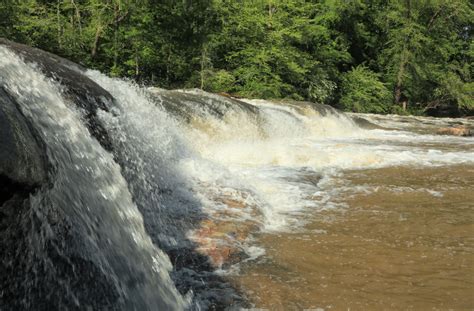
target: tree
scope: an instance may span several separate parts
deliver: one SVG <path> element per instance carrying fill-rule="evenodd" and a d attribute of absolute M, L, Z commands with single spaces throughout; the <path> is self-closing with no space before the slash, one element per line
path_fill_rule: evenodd
<path fill-rule="evenodd" d="M 396 105 L 409 102 L 414 104 L 439 100 L 443 97 L 440 86 L 445 85 L 447 74 L 453 77 L 457 74 L 453 66 L 457 67 L 453 62 L 453 55 L 460 50 L 455 47 L 459 40 L 466 40 L 462 37 L 463 27 L 469 27 L 470 20 L 472 21 L 472 8 L 468 1 L 461 0 L 453 1 L 425 1 L 403 0 L 395 1 L 391 0 L 385 11 L 379 17 L 382 28 L 386 30 L 387 42 L 380 55 L 380 60 L 386 79 L 393 87 L 393 98 Z M 433 92 L 436 88 L 440 92 Z"/>
<path fill-rule="evenodd" d="M 281 1 L 240 1 L 216 1 L 216 10 L 221 18 L 221 31 L 211 35 L 212 56 L 214 66 L 231 73 L 235 77 L 236 83 L 233 90 L 244 96 L 271 98 L 287 97 L 312 99 L 321 102 L 329 101 L 336 86 L 334 79 L 337 74 L 337 65 L 349 59 L 345 46 L 331 26 L 333 15 L 330 8 L 301 0 Z"/>
<path fill-rule="evenodd" d="M 388 112 L 389 105 L 391 96 L 389 91 L 384 84 L 380 80 L 380 75 L 372 71 L 363 65 L 359 65 L 343 75 L 341 90 L 342 96 L 340 100 L 343 109 L 354 112 L 373 113 L 384 113 Z"/>
<path fill-rule="evenodd" d="M 215 92 L 229 92 L 248 97 L 305 99 L 359 111 L 393 112 L 402 107 L 420 111 L 427 107 L 448 106 L 454 109 L 473 109 L 473 4 L 468 0 L 317 0 L 193 0 L 171 1 L 145 0 L 2 0 L 0 4 L 0 35 L 20 42 L 39 47 L 114 76 L 130 77 L 142 83 L 157 84 L 165 88 L 196 87 Z M 393 104 L 386 100 L 385 87 L 390 90 Z"/>

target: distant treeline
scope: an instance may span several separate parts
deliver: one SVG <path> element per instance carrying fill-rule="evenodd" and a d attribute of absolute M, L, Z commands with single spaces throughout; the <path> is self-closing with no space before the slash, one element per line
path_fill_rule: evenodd
<path fill-rule="evenodd" d="M 474 109 L 474 91 L 473 74 L 474 47 L 473 38 L 474 6 L 470 0 L 182 0 L 0 0 L 0 36 L 16 41 L 39 47 L 114 76 L 129 77 L 141 82 L 168 88 L 195 87 L 214 92 L 226 92 L 248 97 L 305 99 L 329 104 L 352 111 L 386 113 L 402 111 L 406 106 L 411 112 L 438 105 Z"/>

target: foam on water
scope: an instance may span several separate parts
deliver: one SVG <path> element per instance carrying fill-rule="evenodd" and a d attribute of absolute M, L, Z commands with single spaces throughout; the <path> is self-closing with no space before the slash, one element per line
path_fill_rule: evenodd
<path fill-rule="evenodd" d="M 299 214 L 306 209 L 323 209 L 339 207 L 331 198 L 337 196 L 338 183 L 341 179 L 340 172 L 347 170 L 376 168 L 405 165 L 418 166 L 435 166 L 468 163 L 474 163 L 473 138 L 449 137 L 430 134 L 419 134 L 408 131 L 410 121 L 415 128 L 419 124 L 429 124 L 431 129 L 444 124 L 430 118 L 402 118 L 391 116 L 383 118 L 394 128 L 400 123 L 399 130 L 366 130 L 361 128 L 348 116 L 328 107 L 296 102 L 273 102 L 262 100 L 243 100 L 258 109 L 258 117 L 254 118 L 244 111 L 234 110 L 221 116 L 207 114 L 198 104 L 194 109 L 199 121 L 181 122 L 180 126 L 184 136 L 189 138 L 190 146 L 200 157 L 213 164 L 204 169 L 196 169 L 196 164 L 186 166 L 184 170 L 191 168 L 195 177 L 210 183 L 217 178 L 208 175 L 221 175 L 221 181 L 232 187 L 245 187 L 254 195 L 264 219 L 264 230 L 288 230 L 304 222 Z M 185 92 L 200 96 L 204 102 L 218 101 L 219 96 L 196 90 Z M 388 125 L 380 121 L 380 125 Z M 461 151 L 459 145 L 465 147 Z"/>
<path fill-rule="evenodd" d="M 205 119 L 215 130 L 210 134 L 192 124 L 187 124 L 187 137 L 192 137 L 191 142 L 193 147 L 202 157 L 210 160 L 231 172 L 233 178 L 246 185 L 263 203 L 259 207 L 265 218 L 265 230 L 286 230 L 298 223 L 304 223 L 298 215 L 303 209 L 324 209 L 339 206 L 328 198 L 329 193 L 336 193 L 338 176 L 334 173 L 347 170 L 377 168 L 404 165 L 421 166 L 433 166 L 468 163 L 474 163 L 474 153 L 472 149 L 459 150 L 458 145 L 469 146 L 474 144 L 473 138 L 447 137 L 430 134 L 418 134 L 404 130 L 367 130 L 359 128 L 348 116 L 328 108 L 324 114 L 310 107 L 295 104 L 277 103 L 260 100 L 245 100 L 259 109 L 258 125 L 251 122 L 232 122 L 236 120 L 242 121 L 245 117 L 241 115 L 239 120 L 234 115 L 217 118 L 209 116 Z M 320 177 L 325 177 L 326 182 L 317 182 Z M 312 176 L 313 182 L 308 182 L 308 176 Z"/>

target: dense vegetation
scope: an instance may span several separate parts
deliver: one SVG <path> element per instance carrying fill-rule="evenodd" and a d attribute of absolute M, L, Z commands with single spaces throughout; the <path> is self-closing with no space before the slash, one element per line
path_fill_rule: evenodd
<path fill-rule="evenodd" d="M 441 105 L 474 109 L 474 89 L 472 64 L 474 56 L 473 32 L 474 10 L 471 0 L 180 0 L 2 0 L 0 4 L 0 36 L 42 48 L 113 75 L 130 77 L 140 82 L 168 88 L 185 87 L 196 87 L 215 92 L 228 92 L 248 97 L 305 99 L 332 104 L 348 110 L 380 113 L 401 111 L 406 107 L 412 111 L 420 111 L 425 107 Z"/>

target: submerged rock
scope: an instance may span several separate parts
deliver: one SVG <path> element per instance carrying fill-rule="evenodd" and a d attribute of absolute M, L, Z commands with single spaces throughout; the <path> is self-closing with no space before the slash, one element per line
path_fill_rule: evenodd
<path fill-rule="evenodd" d="M 474 135 L 474 131 L 465 126 L 458 126 L 456 127 L 447 127 L 438 129 L 436 133 L 440 135 L 444 135 L 461 136 L 472 136 Z"/>
<path fill-rule="evenodd" d="M 230 113 L 235 112 L 241 112 L 255 117 L 258 113 L 258 109 L 247 103 L 230 96 L 226 96 L 205 92 L 199 89 L 177 90 L 168 90 L 152 87 L 148 90 L 154 100 L 159 102 L 164 108 L 175 116 L 188 122 L 197 117 L 206 117 L 211 116 L 221 118 Z"/>
<path fill-rule="evenodd" d="M 253 233 L 258 232 L 261 226 L 262 216 L 258 211 L 257 207 L 245 201 L 245 195 L 243 192 L 242 198 L 238 199 L 234 197 L 225 196 L 215 197 L 214 201 L 222 204 L 226 208 L 210 213 L 208 218 L 202 220 L 198 229 L 193 232 L 191 239 L 198 245 L 197 250 L 202 254 L 209 258 L 209 262 L 214 268 L 221 269 L 226 269 L 235 264 L 249 257 L 244 248 L 246 243 Z M 245 209 L 250 209 L 254 220 L 247 219 L 241 220 L 240 213 Z"/>
<path fill-rule="evenodd" d="M 355 115 L 351 115 L 352 120 L 360 127 L 366 129 L 372 130 L 373 129 L 384 129 L 383 127 L 371 122 L 368 120 L 360 116 Z"/>

